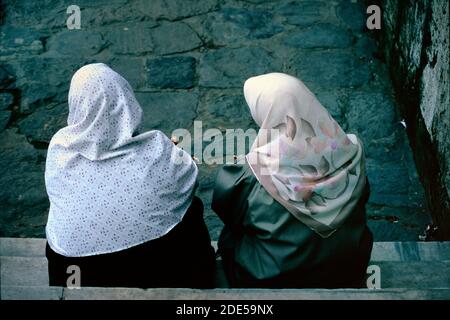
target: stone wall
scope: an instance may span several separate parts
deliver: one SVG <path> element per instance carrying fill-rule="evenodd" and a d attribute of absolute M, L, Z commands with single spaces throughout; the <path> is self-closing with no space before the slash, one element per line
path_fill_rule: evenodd
<path fill-rule="evenodd" d="M 381 4 L 383 12 L 383 35 L 381 41 L 390 70 L 402 114 L 408 126 L 408 133 L 415 156 L 415 161 L 423 184 L 425 188 L 428 202 L 434 222 L 438 227 L 438 234 L 441 239 L 450 239 L 450 141 L 449 62 L 449 2 L 445 0 L 383 0 Z"/>

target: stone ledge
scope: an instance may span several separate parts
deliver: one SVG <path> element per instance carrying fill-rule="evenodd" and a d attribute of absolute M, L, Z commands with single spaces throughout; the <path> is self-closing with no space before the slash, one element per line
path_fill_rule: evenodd
<path fill-rule="evenodd" d="M 398 289 L 381 289 L 377 290 L 363 289 L 336 289 L 332 290 L 326 289 L 212 289 L 208 290 L 190 289 L 166 288 L 145 289 L 127 288 L 94 288 L 68 289 L 57 287 L 26 287 L 4 286 L 1 289 L 2 300 L 33 300 L 37 299 L 46 300 L 148 300 L 254 300 L 338 300 L 346 299 L 359 300 L 422 300 L 426 299 L 439 300 L 445 300 L 450 299 L 450 289 L 434 289 L 420 290 Z"/>
<path fill-rule="evenodd" d="M 417 242 L 409 241 L 407 242 L 375 242 L 373 247 L 371 261 L 437 261 L 450 260 L 450 242 Z M 37 238 L 0 238 L 0 256 L 38 257 L 45 257 L 45 239 Z M 212 245 L 217 251 L 217 241 L 212 241 Z"/>
<path fill-rule="evenodd" d="M 370 265 L 377 265 L 381 272 L 381 288 L 409 288 L 413 289 L 444 288 L 450 288 L 450 242 L 375 242 Z M 0 238 L 0 249 L 1 281 L 2 285 L 11 286 L 48 286 L 48 280 L 47 261 L 44 255 L 45 249 L 45 239 L 28 239 Z M 220 261 L 218 259 L 215 284 L 216 288 L 227 288 L 228 284 Z M 217 242 L 212 242 L 213 247 L 217 248 Z"/>
<path fill-rule="evenodd" d="M 371 261 L 369 265 L 375 265 L 379 267 L 380 272 L 381 288 L 402 288 L 419 289 L 442 288 L 450 288 L 450 261 Z M 45 257 L 6 257 L 0 257 L 1 271 L 1 281 L 2 285 L 11 286 L 48 286 L 49 282 L 48 278 L 47 261 Z M 215 288 L 229 288 L 221 262 L 217 261 L 215 284 Z"/>

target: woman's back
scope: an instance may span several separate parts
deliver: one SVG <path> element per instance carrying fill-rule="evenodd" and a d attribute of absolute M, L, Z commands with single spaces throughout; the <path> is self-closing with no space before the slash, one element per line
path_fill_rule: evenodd
<path fill-rule="evenodd" d="M 366 225 L 366 221 L 364 205 L 369 195 L 369 183 L 358 204 L 344 224 L 328 238 L 323 238 L 297 219 L 280 204 L 272 198 L 256 179 L 248 165 L 243 165 L 226 165 L 218 173 L 213 197 L 212 208 L 226 224 L 219 240 L 219 251 L 223 258 L 227 275 L 233 286 L 248 287 L 344 287 L 359 286 L 361 279 L 365 273 L 372 246 L 372 236 Z"/>

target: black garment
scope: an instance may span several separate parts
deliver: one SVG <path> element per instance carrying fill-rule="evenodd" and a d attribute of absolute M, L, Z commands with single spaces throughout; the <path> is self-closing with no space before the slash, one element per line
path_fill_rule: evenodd
<path fill-rule="evenodd" d="M 180 223 L 163 237 L 118 252 L 84 257 L 66 257 L 56 253 L 47 244 L 46 251 L 50 283 L 51 286 L 66 286 L 67 278 L 71 275 L 67 274 L 68 265 L 78 265 L 81 272 L 81 286 L 122 287 L 137 287 L 141 288 L 160 287 L 212 288 L 215 270 L 215 254 L 210 242 L 209 234 L 203 219 L 203 202 L 195 196 L 193 202 Z"/>
<path fill-rule="evenodd" d="M 328 288 L 363 287 L 373 242 L 372 235 L 366 224 L 365 208 L 370 192 L 369 181 L 366 182 L 364 192 L 354 209 L 342 226 L 327 238 L 323 238 L 293 216 L 279 203 L 272 198 L 256 179 L 248 165 L 226 165 L 219 171 L 213 196 L 212 207 L 225 224 L 218 242 L 219 250 L 226 275 L 232 287 L 289 288 Z"/>

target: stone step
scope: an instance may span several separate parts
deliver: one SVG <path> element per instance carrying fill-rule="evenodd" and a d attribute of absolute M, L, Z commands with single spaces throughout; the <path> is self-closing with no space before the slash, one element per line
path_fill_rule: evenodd
<path fill-rule="evenodd" d="M 48 286 L 49 282 L 47 264 L 47 259 L 44 257 L 12 257 L 2 256 L 0 259 L 0 266 L 1 286 L 9 286 Z"/>
<path fill-rule="evenodd" d="M 61 300 L 63 296 L 64 289 L 61 287 L 37 286 L 16 286 L 4 285 L 2 284 L 0 288 L 0 300 Z"/>
<path fill-rule="evenodd" d="M 322 299 L 327 300 L 339 299 L 364 300 L 450 300 L 450 289 L 336 289 L 332 290 L 322 289 L 218 289 L 204 290 L 181 288 L 164 288 L 148 289 L 126 288 L 92 288 L 70 289 L 58 287 L 47 287 L 1 286 L 1 297 L 5 300 L 116 300 L 207 300 L 314 300 Z"/>
<path fill-rule="evenodd" d="M 413 289 L 434 288 L 450 288 L 450 261 L 372 261 L 370 265 L 378 265 L 380 272 L 381 288 L 409 288 Z M 0 257 L 1 269 L 1 281 L 2 285 L 13 286 L 48 286 L 47 261 L 45 257 L 5 257 Z M 216 284 L 217 287 L 228 287 L 228 285 L 220 261 L 217 261 Z"/>
<path fill-rule="evenodd" d="M 45 252 L 46 240 L 39 238 L 0 238 L 0 256 L 9 256 L 32 257 L 45 257 Z"/>
<path fill-rule="evenodd" d="M 450 242 L 375 242 L 370 264 L 380 267 L 381 279 L 381 288 L 407 288 L 411 289 L 450 288 Z M 14 288 L 19 287 L 31 287 L 38 288 L 48 286 L 47 261 L 45 257 L 45 239 L 0 238 L 0 278 L 2 286 Z M 228 284 L 220 261 L 217 261 L 216 288 L 227 288 Z M 212 244 L 215 248 L 217 244 L 213 242 Z M 14 289 L 17 293 L 19 289 Z"/>
<path fill-rule="evenodd" d="M 25 257 L 3 256 L 0 259 L 0 282 L 2 285 L 13 286 L 49 286 L 48 268 L 47 270 L 48 263 L 46 257 Z M 228 287 L 228 283 L 220 261 L 217 261 L 216 272 L 216 278 L 215 282 L 217 287 Z"/>
<path fill-rule="evenodd" d="M 375 242 L 373 247 L 371 261 L 437 261 L 450 260 L 450 242 L 416 242 L 410 241 L 408 242 Z M 0 256 L 40 257 L 45 256 L 45 239 L 31 238 L 0 238 Z M 212 244 L 216 249 L 218 244 L 214 241 Z"/>

